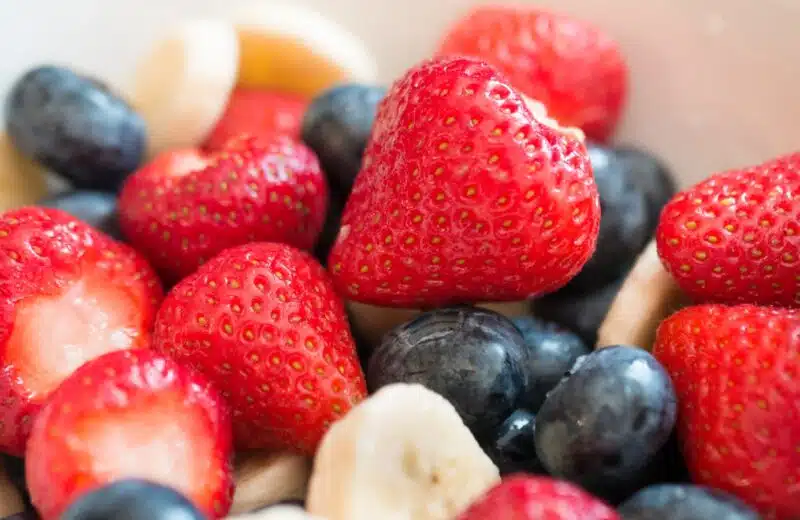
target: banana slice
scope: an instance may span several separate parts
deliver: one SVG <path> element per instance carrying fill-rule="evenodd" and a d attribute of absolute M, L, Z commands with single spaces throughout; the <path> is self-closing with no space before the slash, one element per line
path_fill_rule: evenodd
<path fill-rule="evenodd" d="M 315 460 L 306 505 L 310 513 L 332 520 L 447 520 L 453 518 L 486 490 L 499 480 L 498 469 L 482 450 L 451 404 L 442 397 L 420 385 L 399 383 L 386 386 L 352 410 L 342 419 L 334 424 L 323 439 Z"/>
<path fill-rule="evenodd" d="M 236 487 L 230 514 L 237 514 L 255 510 L 282 500 L 304 498 L 311 469 L 310 460 L 301 455 L 286 453 L 247 452 L 238 454 L 235 466 L 235 477 Z"/>
<path fill-rule="evenodd" d="M 23 157 L 11 143 L 6 133 L 0 131 L 0 212 L 35 203 L 47 194 L 47 183 L 42 169 L 36 164 Z"/>
<path fill-rule="evenodd" d="M 25 507 L 19 491 L 10 480 L 4 469 L 0 466 L 0 518 L 4 518 L 7 516 L 11 516 L 24 511 Z"/>
<path fill-rule="evenodd" d="M 321 518 L 311 515 L 301 508 L 294 506 L 280 505 L 255 513 L 228 517 L 229 520 L 326 520 Z"/>
<path fill-rule="evenodd" d="M 311 97 L 337 83 L 348 81 L 374 83 L 377 79 L 377 65 L 363 43 L 352 34 L 314 10 L 294 4 L 262 1 L 246 5 L 242 10 L 234 13 L 233 20 L 237 27 L 240 45 L 239 77 L 237 82 L 243 86 L 289 91 Z"/>
<path fill-rule="evenodd" d="M 148 124 L 149 148 L 151 155 L 164 150 L 198 146 L 210 132 L 223 112 L 236 81 L 239 55 L 238 40 L 234 26 L 223 21 L 209 20 L 193 20 L 177 26 L 162 40 L 158 42 L 139 64 L 136 72 L 131 102 Z"/>

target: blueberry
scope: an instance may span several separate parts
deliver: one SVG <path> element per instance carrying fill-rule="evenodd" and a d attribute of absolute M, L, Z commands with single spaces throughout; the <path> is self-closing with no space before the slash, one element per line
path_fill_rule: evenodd
<path fill-rule="evenodd" d="M 534 302 L 535 311 L 537 315 L 546 320 L 554 322 L 575 333 L 588 345 L 591 346 L 596 345 L 598 330 L 625 279 L 620 279 L 590 293 L 573 293 L 569 291 L 560 291 L 541 297 Z"/>
<path fill-rule="evenodd" d="M 613 281 L 629 268 L 654 234 L 660 212 L 675 190 L 669 172 L 656 159 L 645 152 L 627 148 L 620 150 L 589 144 L 588 148 L 601 203 L 601 223 L 596 251 L 578 275 L 564 289 L 576 293 L 589 292 Z"/>
<path fill-rule="evenodd" d="M 499 468 L 501 475 L 505 475 L 519 472 L 534 473 L 545 473 L 536 453 L 534 440 L 535 426 L 535 415 L 527 410 L 519 409 L 512 413 L 493 433 L 483 445 L 485 452 Z"/>
<path fill-rule="evenodd" d="M 344 84 L 326 91 L 312 101 L 304 117 L 302 128 L 302 140 L 316 153 L 331 184 L 337 186 L 345 193 L 349 192 L 360 169 L 364 150 L 371 132 L 378 105 L 387 91 L 382 87 L 353 84 Z"/>
<path fill-rule="evenodd" d="M 324 224 L 316 243 L 313 252 L 318 261 L 323 265 L 327 265 L 327 259 L 338 235 L 342 215 L 346 201 L 347 196 L 335 188 L 330 189 L 328 208 Z"/>
<path fill-rule="evenodd" d="M 676 397 L 669 376 L 652 355 L 641 349 L 625 346 L 610 346 L 581 357 L 570 372 L 548 395 L 537 416 L 535 437 L 537 453 L 544 466 L 552 475 L 569 480 L 610 501 L 615 501 L 639 487 L 650 471 L 650 464 L 670 437 L 676 419 Z"/>
<path fill-rule="evenodd" d="M 525 394 L 519 405 L 535 412 L 538 411 L 545 399 L 546 394 L 556 385 L 579 357 L 590 352 L 582 340 L 574 334 L 554 324 L 529 316 L 521 316 L 512 320 L 522 334 L 527 348 L 526 373 L 528 384 Z"/>
<path fill-rule="evenodd" d="M 618 511 L 624 520 L 759 520 L 759 515 L 735 497 L 721 491 L 688 484 L 661 484 L 648 487 L 638 492 L 619 507 Z"/>
<path fill-rule="evenodd" d="M 205 520 L 205 516 L 186 498 L 170 488 L 138 479 L 125 479 L 96 489 L 83 495 L 74 502 L 60 519 L 62 520 Z"/>
<path fill-rule="evenodd" d="M 429 311 L 388 332 L 369 360 L 366 380 L 372 391 L 395 382 L 419 383 L 440 394 L 451 402 L 476 437 L 480 438 L 492 431 L 514 411 L 525 387 L 524 361 L 526 349 L 522 335 L 510 320 L 495 312 L 467 306 Z"/>
<path fill-rule="evenodd" d="M 118 240 L 122 240 L 122 235 L 118 225 L 117 206 L 117 199 L 113 194 L 93 191 L 73 191 L 59 194 L 40 201 L 37 205 L 46 207 L 60 209 Z"/>
<path fill-rule="evenodd" d="M 143 159 L 146 146 L 146 130 L 144 121 L 129 105 L 98 81 L 78 74 L 62 67 L 42 66 L 31 70 L 22 76 L 11 89 L 6 104 L 6 123 L 9 136 L 15 145 L 24 153 L 73 183 L 76 188 L 104 191 L 116 191 L 125 177 L 139 166 Z"/>

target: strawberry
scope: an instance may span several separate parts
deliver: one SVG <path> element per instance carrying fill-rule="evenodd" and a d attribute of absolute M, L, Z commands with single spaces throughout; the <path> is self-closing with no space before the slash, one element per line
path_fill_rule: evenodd
<path fill-rule="evenodd" d="M 114 481 L 129 478 L 139 478 L 168 486 L 181 492 L 210 518 L 224 517 L 230 507 L 233 489 L 232 468 L 232 446 L 230 413 L 219 394 L 204 377 L 166 357 L 147 349 L 138 351 L 119 351 L 106 354 L 86 363 L 55 390 L 34 425 L 26 455 L 26 476 L 33 503 L 44 520 L 55 520 L 78 496 Z"/>
<path fill-rule="evenodd" d="M 663 209 L 656 233 L 658 252 L 663 264 L 687 294 L 698 302 L 745 303 L 791 307 L 800 307 L 800 197 L 800 153 L 794 153 L 753 167 L 721 172 L 676 195 Z"/>
<path fill-rule="evenodd" d="M 494 518 L 508 520 L 617 520 L 621 519 L 608 505 L 579 488 L 567 482 L 544 477 L 519 474 L 509 476 L 497 484 L 459 516 L 457 520 L 488 520 Z"/>
<path fill-rule="evenodd" d="M 760 510 L 766 518 L 789 520 L 795 518 L 800 506 L 800 385 L 800 311 L 746 305 L 730 306 L 707 304 L 683 309 L 665 320 L 658 329 L 653 353 L 668 371 L 673 381 L 679 404 L 678 429 L 687 465 L 695 482 L 733 493 Z"/>
<path fill-rule="evenodd" d="M 327 188 L 323 174 L 312 151 L 302 144 L 285 137 L 264 140 L 256 137 L 244 136 L 231 140 L 221 151 L 205 156 L 196 151 L 168 152 L 129 177 L 120 196 L 120 226 L 131 243 L 146 256 L 168 281 L 175 281 L 192 272 L 201 264 L 224 249 L 253 241 L 264 240 L 285 242 L 303 249 L 311 249 L 323 224 L 327 203 Z"/>
<path fill-rule="evenodd" d="M 150 331 L 163 291 L 153 271 L 142 257 L 133 250 L 57 209 L 23 208 L 3 213 L 0 219 L 0 450 L 22 456 L 32 422 L 49 393 L 65 378 L 86 361 L 112 350 L 141 348 L 149 345 Z"/>
<path fill-rule="evenodd" d="M 270 137 L 275 134 L 288 136 L 299 139 L 302 119 L 309 100 L 295 94 L 252 88 L 237 87 L 231 95 L 225 111 L 204 144 L 204 149 L 215 150 L 222 148 L 229 139 L 245 133 L 257 136 Z"/>
<path fill-rule="evenodd" d="M 344 211 L 340 232 L 328 261 L 337 289 L 355 301 L 388 306 L 433 306 L 460 302 L 517 300 L 552 291 L 564 285 L 579 271 L 594 250 L 599 227 L 599 203 L 586 148 L 574 134 L 540 123 L 504 77 L 489 65 L 471 58 L 440 58 L 417 65 L 394 84 L 379 107 L 364 162 Z"/>
<path fill-rule="evenodd" d="M 282 244 L 272 243 L 254 243 L 224 251 L 178 284 L 165 299 L 156 319 L 153 347 L 203 372 L 216 383 L 232 407 L 235 442 L 239 448 L 289 449 L 312 454 L 329 425 L 344 414 L 365 396 L 365 380 L 359 364 L 343 306 L 321 266 L 308 254 Z"/>
<path fill-rule="evenodd" d="M 466 55 L 481 58 L 505 73 L 515 88 L 546 105 L 552 117 L 564 125 L 581 127 L 592 140 L 605 141 L 612 134 L 618 122 L 626 98 L 628 77 L 627 66 L 617 43 L 596 27 L 585 21 L 531 7 L 479 6 L 458 21 L 445 35 L 438 51 L 440 55 Z"/>

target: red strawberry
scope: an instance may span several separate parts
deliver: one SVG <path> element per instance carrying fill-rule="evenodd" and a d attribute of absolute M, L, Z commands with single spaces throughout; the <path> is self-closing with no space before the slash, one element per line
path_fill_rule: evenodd
<path fill-rule="evenodd" d="M 619 520 L 619 516 L 608 505 L 572 484 L 546 477 L 520 475 L 508 476 L 488 492 L 459 516 L 457 520 L 488 520 L 492 519 L 513 520 Z"/>
<path fill-rule="evenodd" d="M 385 306 L 432 306 L 456 302 L 517 300 L 555 290 L 568 282 L 581 268 L 595 249 L 600 214 L 598 196 L 585 146 L 575 135 L 538 123 L 522 99 L 491 66 L 470 58 L 442 58 L 420 64 L 395 83 L 379 108 L 363 164 L 344 212 L 341 229 L 328 261 L 338 289 L 353 300 Z"/>
<path fill-rule="evenodd" d="M 620 117 L 627 93 L 627 67 L 617 43 L 597 28 L 586 21 L 529 7 L 480 6 L 475 8 L 451 28 L 440 45 L 439 55 L 456 54 L 474 56 L 485 60 L 507 75 L 512 84 L 522 92 L 544 103 L 548 108 L 551 116 L 565 125 L 581 127 L 592 140 L 605 140 L 612 134 Z"/>
<path fill-rule="evenodd" d="M 218 386 L 233 408 L 235 440 L 240 448 L 292 449 L 311 454 L 330 424 L 343 415 L 366 394 L 365 381 L 359 364 L 343 306 L 321 266 L 310 255 L 282 244 L 254 243 L 225 251 L 178 284 L 166 298 L 157 316 L 153 342 L 154 348 L 192 366 L 208 375 Z"/>
<path fill-rule="evenodd" d="M 674 384 L 679 404 L 678 427 L 686 460 L 694 481 L 735 494 L 761 511 L 768 518 L 787 520 L 795 518 L 800 509 L 800 355 L 800 311 L 743 305 L 729 307 L 720 305 L 702 305 L 683 309 L 664 321 L 658 329 L 653 353 L 669 372 Z"/>
<path fill-rule="evenodd" d="M 794 153 L 750 168 L 719 173 L 679 194 L 664 208 L 656 234 L 658 251 L 664 265 L 684 291 L 696 300 L 724 303 L 747 303 L 793 307 L 800 306 L 800 189 L 800 153 Z"/>
<path fill-rule="evenodd" d="M 229 139 L 245 133 L 257 136 L 268 137 L 275 135 L 285 135 L 299 139 L 302 119 L 309 100 L 295 94 L 258 89 L 239 87 L 232 93 L 225 111 L 204 144 L 204 149 L 215 150 L 222 148 Z"/>
<path fill-rule="evenodd" d="M 155 267 L 170 281 L 175 281 L 192 272 L 205 261 L 227 248 L 258 240 L 285 242 L 303 249 L 311 249 L 323 225 L 327 203 L 327 187 L 316 157 L 305 145 L 284 137 L 267 140 L 247 136 L 230 141 L 222 151 L 205 157 L 193 151 L 172 152 L 158 158 L 127 179 L 119 201 L 121 228 L 133 245 L 150 259 Z"/>
<path fill-rule="evenodd" d="M 32 422 L 47 395 L 65 378 L 86 361 L 112 350 L 141 348 L 149 345 L 150 331 L 157 307 L 162 297 L 162 289 L 153 271 L 138 253 L 57 209 L 24 208 L 0 214 L 0 450 L 22 456 Z"/>
<path fill-rule="evenodd" d="M 170 359 L 149 350 L 110 352 L 85 364 L 55 390 L 34 425 L 26 456 L 26 476 L 33 503 L 44 520 L 55 520 L 80 495 L 93 489 L 124 478 L 139 478 L 166 485 L 183 493 L 211 518 L 225 517 L 230 507 L 233 489 L 232 470 L 232 446 L 230 414 L 221 397 L 205 378 Z"/>

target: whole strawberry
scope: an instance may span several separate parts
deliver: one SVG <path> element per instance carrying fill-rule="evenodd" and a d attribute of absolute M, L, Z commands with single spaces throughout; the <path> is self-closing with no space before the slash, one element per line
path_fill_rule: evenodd
<path fill-rule="evenodd" d="M 312 454 L 329 425 L 343 415 L 366 395 L 364 377 L 359 364 L 343 306 L 321 266 L 308 254 L 282 244 L 272 243 L 254 243 L 224 251 L 177 285 L 166 298 L 157 316 L 153 342 L 154 348 L 203 372 L 216 383 L 232 407 L 235 439 L 239 448 L 289 449 Z"/>
<path fill-rule="evenodd" d="M 573 133 L 538 123 L 520 96 L 493 67 L 472 58 L 440 58 L 417 65 L 395 83 L 380 106 L 365 157 L 343 215 L 341 229 L 328 261 L 338 291 L 354 300 L 386 306 L 434 306 L 457 302 L 518 300 L 559 289 L 580 270 L 594 250 L 599 226 L 599 202 L 585 146 Z"/>
<path fill-rule="evenodd" d="M 21 457 L 34 419 L 50 392 L 83 363 L 108 351 L 149 347 L 151 325 L 163 294 L 159 281 L 146 261 L 135 251 L 60 210 L 29 207 L 0 214 L 0 450 Z"/>
<path fill-rule="evenodd" d="M 620 518 L 614 510 L 603 502 L 570 483 L 545 477 L 518 474 L 507 477 L 488 492 L 459 516 L 457 520 L 487 520 L 491 519 L 516 520 L 619 520 Z"/>
<path fill-rule="evenodd" d="M 800 509 L 800 408 L 800 386 L 797 382 L 800 377 L 800 311 L 745 305 L 733 306 L 701 305 L 683 309 L 664 321 L 658 329 L 653 353 L 670 373 L 679 402 L 678 428 L 687 464 L 695 482 L 730 492 L 759 509 L 767 519 L 793 520 Z"/>
<path fill-rule="evenodd" d="M 721 172 L 677 195 L 664 207 L 656 234 L 659 255 L 664 265 L 684 291 L 695 300 L 724 303 L 748 303 L 789 307 L 800 307 L 800 197 L 800 152 L 748 168 Z"/>
<path fill-rule="evenodd" d="M 591 23 L 566 15 L 558 14 L 531 7 L 493 6 L 478 6 L 458 21 L 445 35 L 439 49 L 439 55 L 462 55 L 478 57 L 485 60 L 507 75 L 511 83 L 523 93 L 545 104 L 551 115 L 562 124 L 580 127 L 593 140 L 604 141 L 614 132 L 627 96 L 627 66 L 617 43 Z"/>
<path fill-rule="evenodd" d="M 327 202 L 327 187 L 316 157 L 306 146 L 287 137 L 263 138 L 245 136 L 231 140 L 221 151 L 206 156 L 197 151 L 167 152 L 129 177 L 119 198 L 120 226 L 131 243 L 146 256 L 167 280 L 175 281 L 192 272 L 200 265 L 224 249 L 254 241 L 264 240 L 285 242 L 302 249 L 312 248 L 324 221 Z"/>
<path fill-rule="evenodd" d="M 63 382 L 53 394 L 35 423 L 26 455 L 26 478 L 33 503 L 43 520 L 56 520 L 80 496 L 101 486 L 124 479 L 137 478 L 164 485 L 177 490 L 188 498 L 211 519 L 224 517 L 228 511 L 233 495 L 231 426 L 229 411 L 218 393 L 205 378 L 172 360 L 147 349 L 137 351 L 119 351 L 106 354 L 85 364 Z"/>

